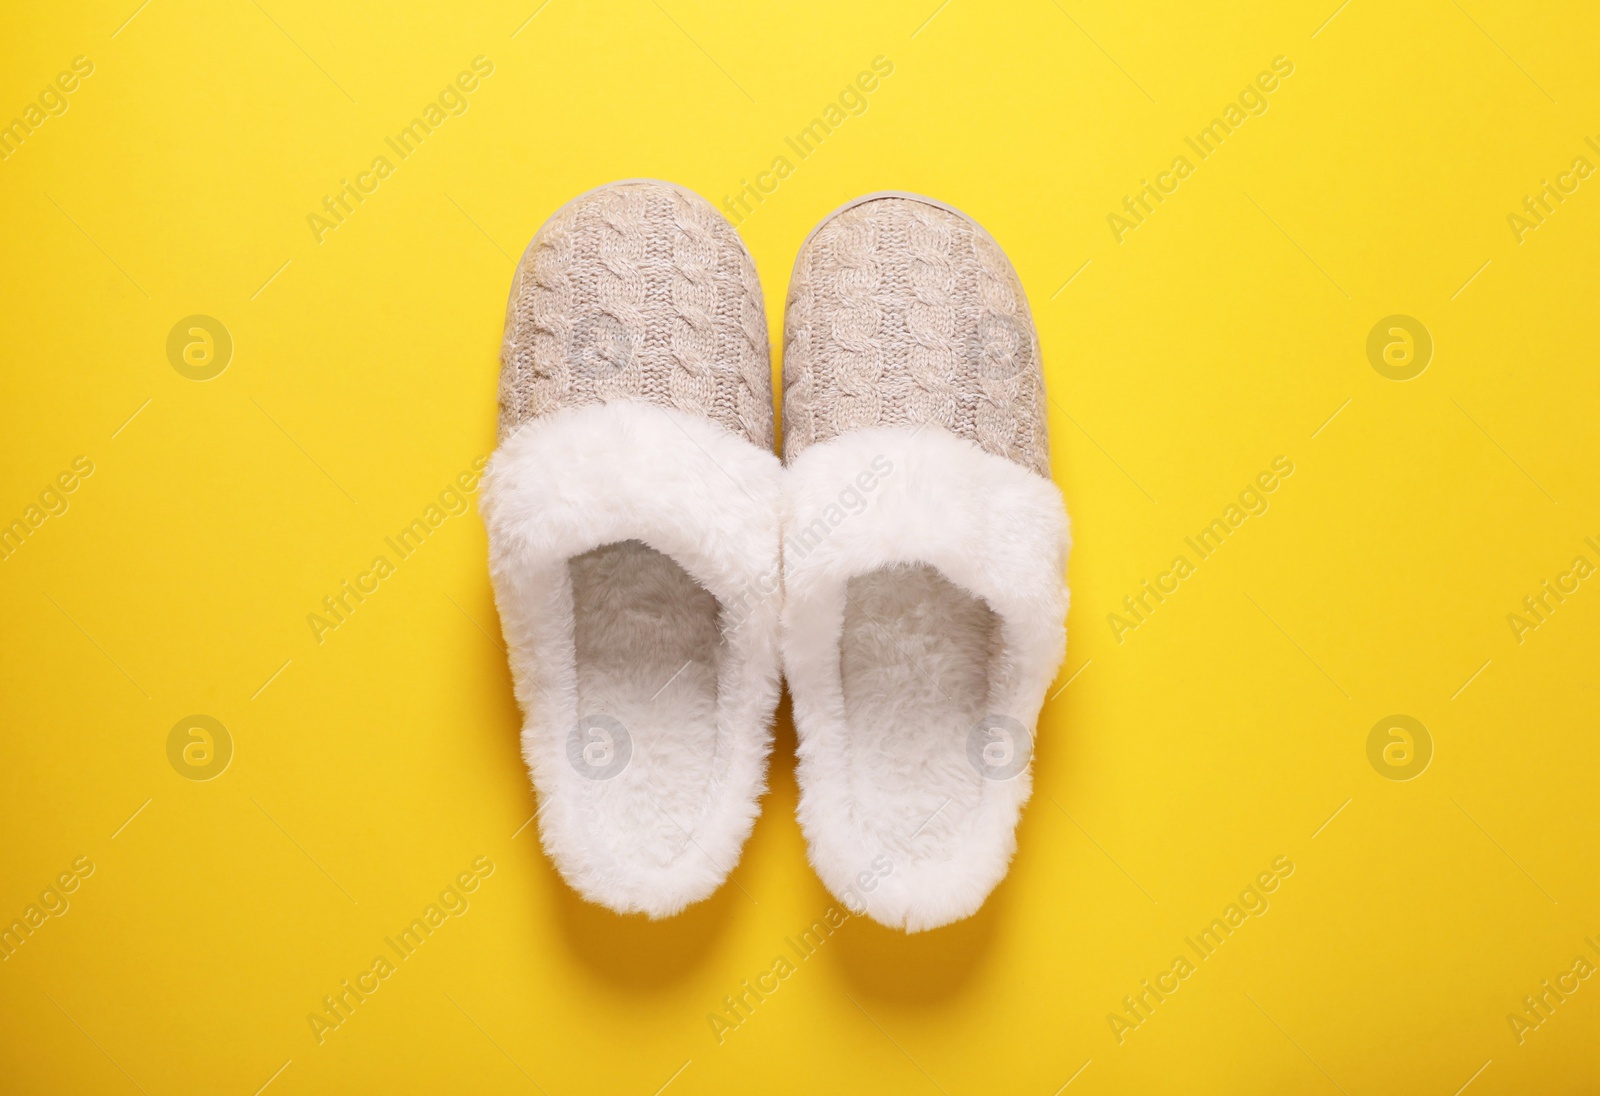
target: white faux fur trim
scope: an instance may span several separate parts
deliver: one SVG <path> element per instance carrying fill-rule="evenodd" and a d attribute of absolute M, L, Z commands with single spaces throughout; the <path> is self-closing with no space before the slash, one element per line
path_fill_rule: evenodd
<path fill-rule="evenodd" d="M 886 925 L 919 932 L 973 914 L 1003 877 L 1015 848 L 1015 824 L 1032 788 L 1029 768 L 997 780 L 969 761 L 967 728 L 996 717 L 1017 721 L 1031 739 L 1044 698 L 1064 654 L 1068 523 L 1055 484 L 936 427 L 861 429 L 808 448 L 789 466 L 785 490 L 783 656 L 799 739 L 800 818 L 815 869 L 837 897 Z M 867 694 L 900 694 L 847 696 L 846 681 L 870 684 Z M 899 667 L 876 672 L 873 655 Z M 975 693 L 956 711 L 963 686 Z M 898 639 L 896 621 L 915 620 Z"/>
<path fill-rule="evenodd" d="M 545 849 L 565 879 L 584 897 L 615 910 L 665 917 L 713 893 L 737 861 L 764 792 L 771 719 L 778 695 L 779 519 L 782 469 L 776 457 L 708 420 L 640 402 L 617 402 L 564 410 L 526 423 L 500 446 L 487 469 L 483 498 L 493 582 L 524 724 L 521 746 L 539 796 L 539 831 Z M 569 733 L 592 712 L 581 712 L 572 559 L 620 542 L 640 542 L 671 560 L 716 600 L 715 621 L 697 621 L 713 654 L 654 695 L 637 694 L 630 710 L 633 756 L 621 773 L 602 780 L 587 778 L 569 758 Z M 637 642 L 628 603 L 604 605 L 603 641 Z M 703 593 L 654 587 L 671 611 L 692 614 L 710 606 Z M 592 598 L 616 600 L 621 584 L 601 577 Z M 636 662 L 623 650 L 618 674 Z"/>

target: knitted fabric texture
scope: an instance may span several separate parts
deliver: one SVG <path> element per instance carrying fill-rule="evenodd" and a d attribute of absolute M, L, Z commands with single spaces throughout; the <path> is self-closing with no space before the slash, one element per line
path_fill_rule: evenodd
<path fill-rule="evenodd" d="M 805 448 L 857 428 L 933 424 L 1049 478 L 1048 441 L 1038 339 L 1023 290 L 1007 257 L 977 224 L 943 207 L 911 198 L 882 197 L 845 208 L 824 222 L 800 251 L 789 291 L 785 316 L 784 385 L 785 460 L 793 461 Z"/>
<path fill-rule="evenodd" d="M 502 442 L 527 420 L 564 408 L 621 400 L 642 401 L 709 418 L 768 452 L 773 448 L 770 362 L 762 294 L 753 261 L 732 226 L 703 198 L 663 182 L 616 183 L 579 197 L 557 212 L 538 232 L 519 263 L 508 304 L 499 393 L 499 435 Z"/>

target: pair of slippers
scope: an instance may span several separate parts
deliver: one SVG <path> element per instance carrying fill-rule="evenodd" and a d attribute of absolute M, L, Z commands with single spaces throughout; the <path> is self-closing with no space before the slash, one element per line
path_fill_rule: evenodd
<path fill-rule="evenodd" d="M 540 839 L 560 873 L 584 897 L 618 912 L 667 917 L 714 892 L 737 861 L 763 794 L 780 674 L 789 682 L 798 737 L 799 817 L 818 876 L 852 912 L 913 932 L 970 916 L 1003 877 L 1015 848 L 1015 823 L 1029 794 L 1034 725 L 1065 650 L 1067 515 L 1050 474 L 1039 348 L 1024 293 L 1005 254 L 979 226 L 948 206 L 908 194 L 872 194 L 829 215 L 802 244 L 788 291 L 784 340 L 784 462 L 775 455 L 769 347 L 762 293 L 752 258 L 731 225 L 703 198 L 672 184 L 638 179 L 609 185 L 575 198 L 539 229 L 514 275 L 501 358 L 499 442 L 482 489 L 493 582 L 524 723 L 521 746 L 537 790 Z"/>

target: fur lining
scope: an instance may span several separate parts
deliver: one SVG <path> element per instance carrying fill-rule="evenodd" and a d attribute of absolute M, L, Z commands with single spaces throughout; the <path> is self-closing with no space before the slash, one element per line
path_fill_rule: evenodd
<path fill-rule="evenodd" d="M 776 457 L 704 418 L 638 402 L 615 402 L 568 409 L 528 421 L 499 447 L 486 472 L 483 500 L 494 588 L 524 723 L 521 746 L 538 792 L 540 840 L 564 878 L 584 897 L 614 910 L 666 917 L 714 892 L 738 860 L 763 791 L 778 689 L 779 521 L 782 469 Z M 625 753 L 619 772 L 583 767 Z M 678 674 L 661 660 L 682 661 Z"/>
<path fill-rule="evenodd" d="M 799 738 L 800 819 L 817 872 L 837 898 L 886 925 L 919 932 L 973 914 L 1003 877 L 1015 848 L 1015 824 L 1031 790 L 1031 744 L 1037 717 L 1065 649 L 1067 518 L 1058 489 L 1048 480 L 937 427 L 860 429 L 807 448 L 789 467 L 785 490 L 783 654 Z M 1014 767 L 985 770 L 980 759 L 987 746 L 1001 762 L 1017 750 Z M 1015 729 L 1003 742 L 992 736 L 998 723 Z"/>

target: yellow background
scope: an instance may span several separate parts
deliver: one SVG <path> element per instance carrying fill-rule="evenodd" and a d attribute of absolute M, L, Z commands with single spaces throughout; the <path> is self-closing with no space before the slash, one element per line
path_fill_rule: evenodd
<path fill-rule="evenodd" d="M 1600 538 L 1594 341 L 1600 177 L 1589 179 L 1519 244 L 1506 219 L 1600 136 L 1599 18 L 1584 5 L 1463 1 L 1094 6 L 1080 2 L 710 5 L 695 0 L 419 6 L 101 0 L 8 12 L 0 39 L 0 121 L 17 115 L 79 54 L 95 71 L 0 168 L 6 242 L 0 272 L 0 520 L 10 523 L 80 454 L 96 471 L 0 568 L 0 917 L 9 923 L 80 855 L 96 870 L 0 969 L 0 1087 L 9 1092 L 667 1092 L 1226 1093 L 1600 1092 L 1600 981 L 1588 981 L 1519 1046 L 1505 1017 L 1600 938 L 1595 801 L 1600 580 L 1589 579 L 1520 644 L 1506 617 Z M 493 443 L 498 346 L 513 258 L 561 202 L 617 177 L 669 178 L 722 204 L 880 54 L 895 72 L 740 228 L 761 269 L 775 339 L 793 252 L 816 221 L 851 196 L 888 187 L 930 194 L 972 214 L 1006 247 L 1028 289 L 1044 347 L 1055 472 L 1074 520 L 1069 656 L 1040 728 L 1036 787 L 1011 875 L 972 920 L 913 938 L 851 920 L 720 1045 L 707 1018 L 828 906 L 794 821 L 793 732 L 784 705 L 765 810 L 729 886 L 665 924 L 620 918 L 575 899 L 539 851 L 477 513 L 451 519 L 337 630 L 316 643 L 305 618 Z M 319 1046 L 305 1018 L 480 855 L 496 865 L 471 902 Z M 1297 469 L 1215 555 L 1119 644 L 1106 619 L 1279 454 Z M 1296 870 L 1227 944 L 1119 1046 L 1107 1019 L 1279 855 Z M 479 54 L 495 69 L 454 116 L 319 245 L 305 220 Z M 1120 244 L 1106 218 L 1280 55 L 1295 73 Z M 1416 380 L 1388 381 L 1367 361 L 1367 332 L 1392 313 L 1418 318 L 1437 348 Z M 194 313 L 220 319 L 236 348 L 216 380 L 185 380 L 166 360 L 168 330 Z M 186 780 L 167 759 L 168 729 L 191 713 L 220 719 L 236 752 L 215 780 Z M 1416 780 L 1387 780 L 1367 759 L 1368 730 L 1391 713 L 1420 719 L 1436 753 Z"/>

